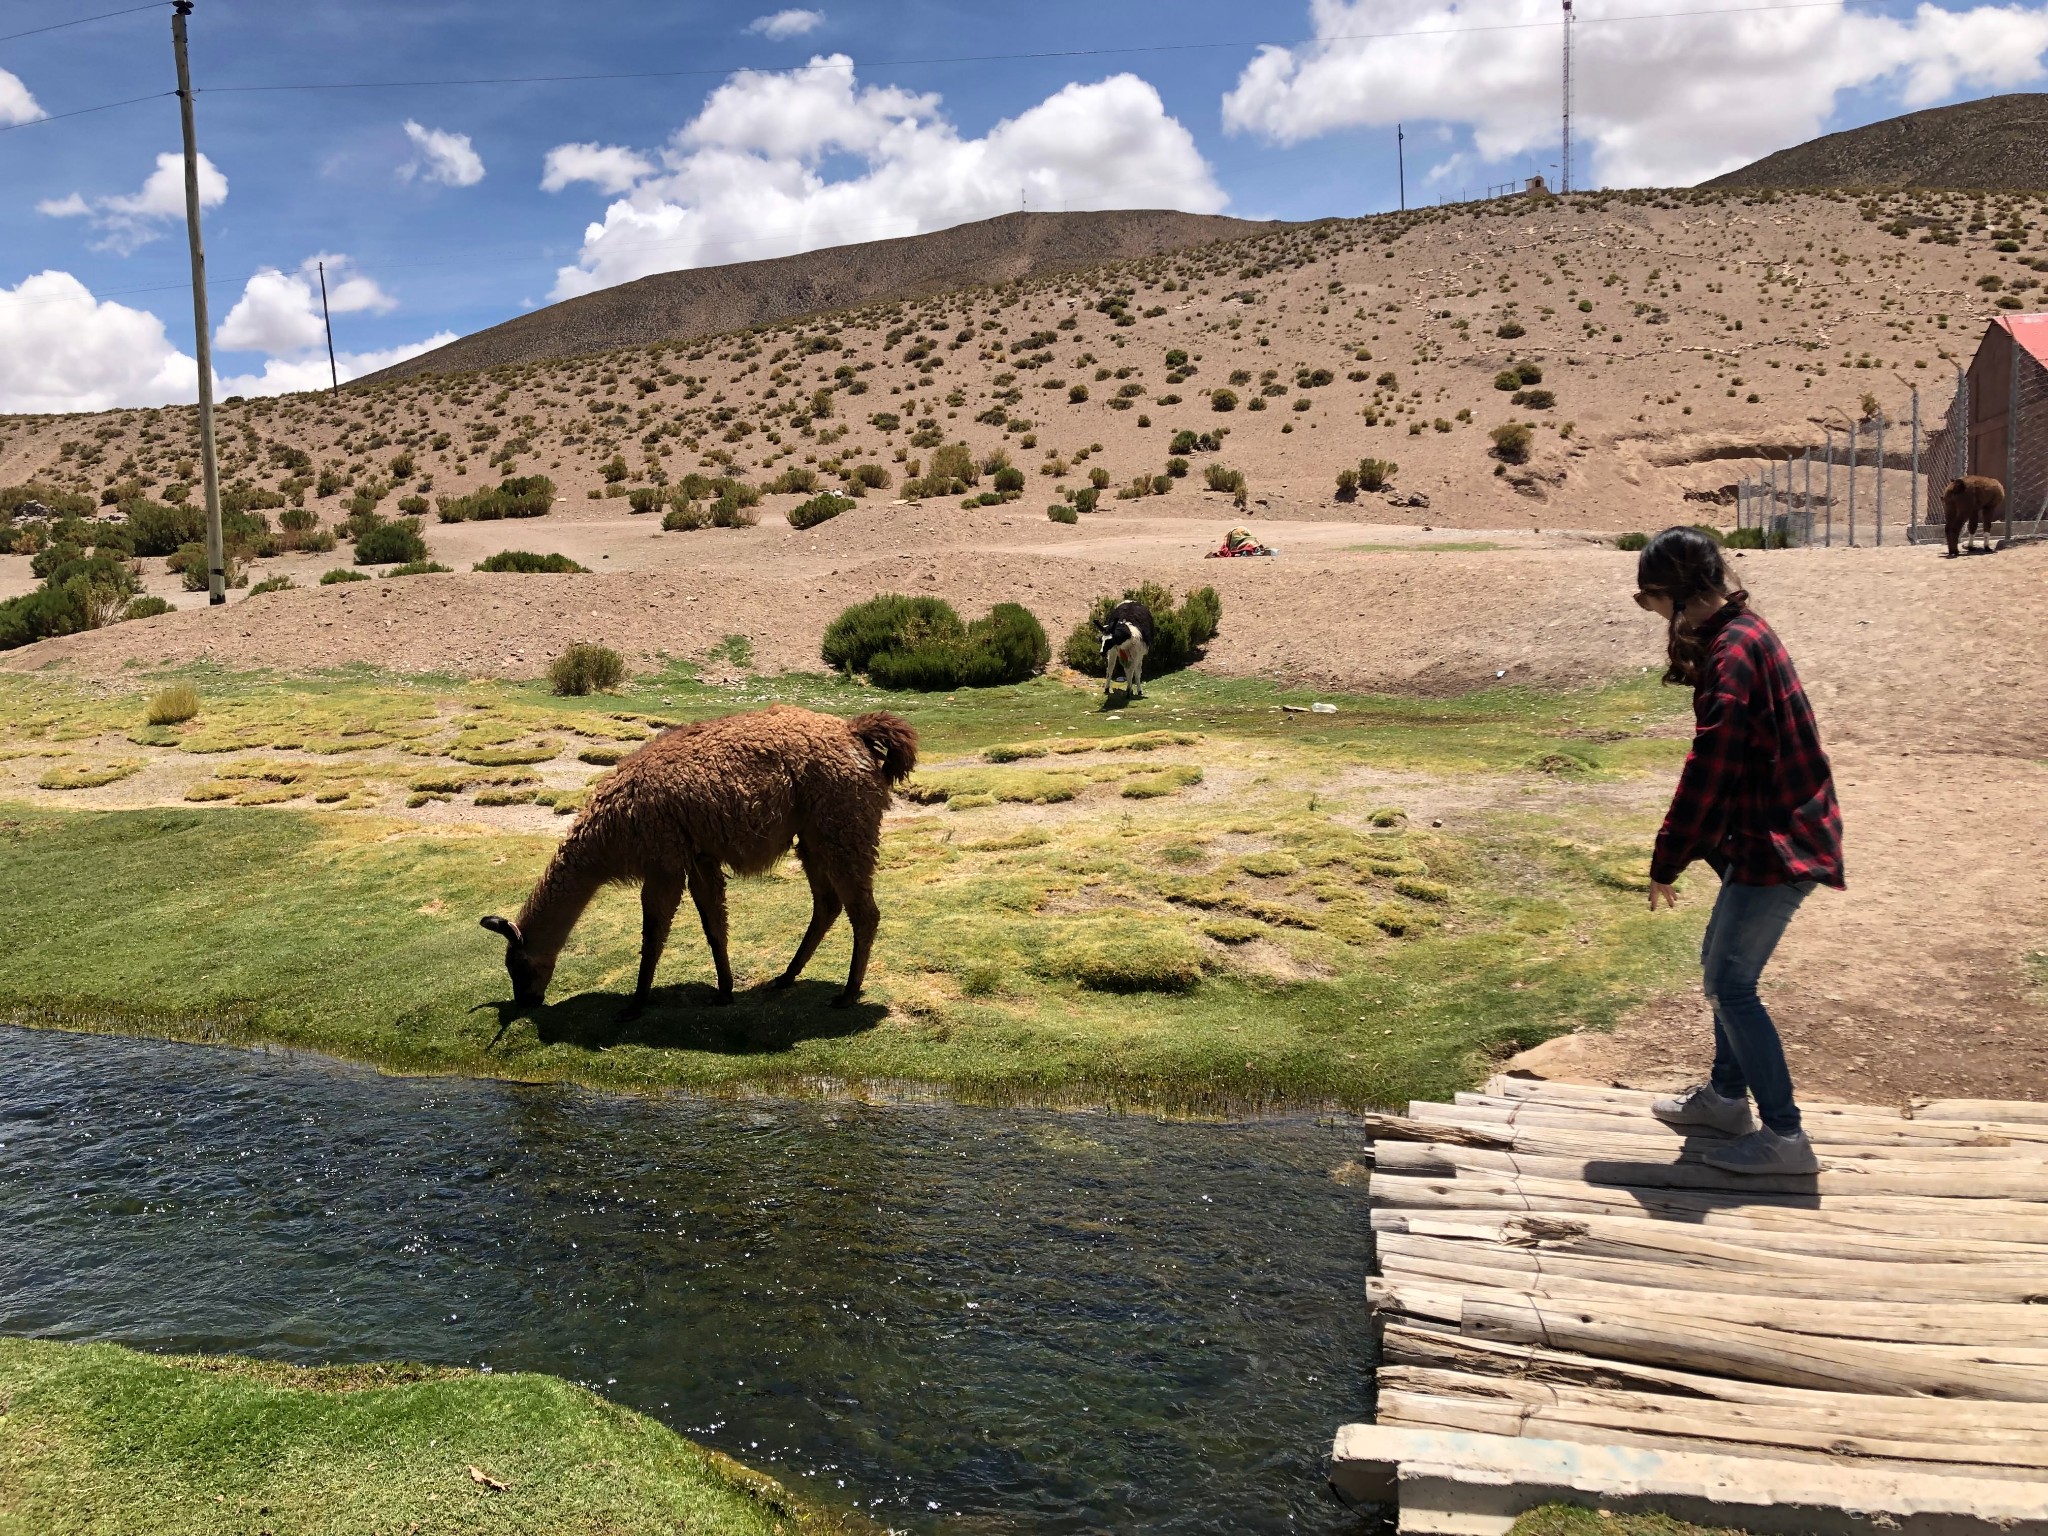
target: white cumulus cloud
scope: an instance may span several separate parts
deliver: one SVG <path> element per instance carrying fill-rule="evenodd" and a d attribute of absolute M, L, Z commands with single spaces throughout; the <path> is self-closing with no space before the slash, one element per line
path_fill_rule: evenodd
<path fill-rule="evenodd" d="M 428 127 L 408 118 L 402 126 L 414 149 L 413 157 L 399 168 L 398 175 L 404 181 L 420 180 L 452 187 L 464 187 L 476 184 L 485 176 L 484 163 L 473 148 L 468 135 Z"/>
<path fill-rule="evenodd" d="M 745 30 L 750 33 L 764 36 L 776 42 L 807 34 L 823 24 L 826 15 L 820 10 L 791 8 L 755 18 Z"/>
<path fill-rule="evenodd" d="M 163 323 L 154 314 L 95 298 L 85 285 L 69 273 L 51 270 L 30 276 L 11 289 L 0 289 L 0 412 L 98 411 L 116 406 L 157 404 L 197 398 L 196 365 L 168 341 Z"/>
<path fill-rule="evenodd" d="M 576 182 L 589 182 L 606 193 L 617 194 L 630 189 L 637 180 L 652 174 L 657 169 L 651 161 L 631 149 L 588 142 L 561 144 L 549 150 L 544 161 L 541 190 L 558 193 Z"/>
<path fill-rule="evenodd" d="M 222 397 L 232 394 L 248 396 L 270 395 L 327 389 L 330 385 L 328 361 L 324 350 L 309 356 L 267 359 L 260 373 L 216 376 L 216 395 Z M 341 382 L 346 382 L 457 340 L 456 332 L 442 331 L 422 340 L 387 349 L 356 352 L 336 351 L 336 373 Z"/>
<path fill-rule="evenodd" d="M 37 204 L 37 211 L 47 217 L 87 217 L 101 234 L 95 248 L 126 255 L 160 236 L 171 222 L 183 220 L 186 210 L 182 155 L 163 152 L 156 157 L 155 168 L 136 192 L 89 199 L 76 191 L 60 199 L 45 199 Z M 228 195 L 228 180 L 202 151 L 197 162 L 199 200 L 202 210 L 220 205 Z"/>
<path fill-rule="evenodd" d="M 1167 113 L 1154 87 L 1130 73 L 1066 87 L 979 138 L 964 138 L 943 115 L 939 96 L 858 84 L 850 58 L 834 54 L 788 72 L 740 72 L 721 84 L 659 154 L 660 169 L 637 180 L 586 230 L 578 264 L 558 270 L 553 298 L 570 297 L 660 271 L 783 255 L 842 243 L 912 235 L 1017 209 L 1168 207 L 1195 212 L 1218 212 L 1228 201 L 1186 128 Z M 846 156 L 863 163 L 856 173 L 829 180 L 828 162 Z"/>
<path fill-rule="evenodd" d="M 325 330 L 320 309 L 319 266 L 325 262 L 329 310 L 334 314 L 390 312 L 398 303 L 371 278 L 357 271 L 347 255 L 323 253 L 306 259 L 296 272 L 287 273 L 270 266 L 259 271 L 246 282 L 244 291 L 215 331 L 215 345 L 225 351 L 254 351 L 280 356 L 325 346 Z"/>
<path fill-rule="evenodd" d="M 46 115 L 29 90 L 19 77 L 4 69 L 0 69 L 0 125 L 12 126 L 38 120 Z"/>
<path fill-rule="evenodd" d="M 1952 12 L 1924 2 L 1910 16 L 1893 17 L 1826 8 L 1579 22 L 1574 47 L 1575 185 L 1687 185 L 1819 134 L 1844 90 L 1889 90 L 1907 110 L 1936 104 L 1963 90 L 2012 90 L 2041 77 L 2048 40 L 2048 6 L 1999 5 Z M 1223 102 L 1225 128 L 1285 145 L 1344 129 L 1446 121 L 1470 128 L 1477 159 L 1493 165 L 1538 151 L 1548 159 L 1559 143 L 1559 33 L 1553 0 L 1310 0 L 1315 40 L 1293 48 L 1266 46 L 1246 66 Z M 1580 143 L 1590 151 L 1590 173 L 1575 151 Z M 1404 38 L 1358 34 L 1422 33 Z"/>

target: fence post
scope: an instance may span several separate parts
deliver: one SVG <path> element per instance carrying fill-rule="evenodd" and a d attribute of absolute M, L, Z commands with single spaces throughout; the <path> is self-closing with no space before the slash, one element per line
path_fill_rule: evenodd
<path fill-rule="evenodd" d="M 1913 538 L 1912 530 L 1918 523 L 1920 484 L 1920 417 L 1918 389 L 1914 385 L 1911 396 L 1912 423 L 1911 428 L 1911 468 L 1909 516 L 1909 543 Z"/>
<path fill-rule="evenodd" d="M 1884 486 L 1885 473 L 1884 438 L 1885 415 L 1881 410 L 1876 419 L 1876 444 L 1875 545 L 1881 549 L 1883 538 Z"/>
<path fill-rule="evenodd" d="M 1812 453 L 1810 443 L 1804 450 L 1802 455 L 1804 467 L 1803 506 L 1804 544 L 1810 546 L 1813 520 L 1811 515 L 1812 495 Z"/>
<path fill-rule="evenodd" d="M 1858 447 L 1858 422 L 1852 421 L 1849 430 L 1847 453 L 1848 486 L 1847 495 L 1847 545 L 1851 548 L 1856 547 L 1856 484 L 1859 452 Z"/>
<path fill-rule="evenodd" d="M 1825 528 L 1824 547 L 1832 548 L 1832 517 L 1833 501 L 1832 484 L 1834 464 L 1834 451 L 1831 426 L 1824 429 L 1826 433 L 1826 457 L 1824 491 L 1825 513 Z"/>
<path fill-rule="evenodd" d="M 2008 347 L 2010 363 L 2007 405 L 2005 494 L 2003 512 L 2006 528 L 2006 544 L 2013 542 L 2015 523 L 2015 507 L 2019 497 L 2016 482 L 2017 460 L 2017 443 L 2019 422 L 2018 399 L 2020 383 L 2020 344 L 2008 331 Z"/>

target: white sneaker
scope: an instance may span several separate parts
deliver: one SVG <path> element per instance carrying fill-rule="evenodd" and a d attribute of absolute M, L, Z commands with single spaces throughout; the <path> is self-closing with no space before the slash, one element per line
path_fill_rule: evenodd
<path fill-rule="evenodd" d="M 1813 1174 L 1819 1171 L 1817 1156 L 1803 1130 L 1782 1137 L 1763 1126 L 1729 1143 L 1707 1151 L 1701 1160 L 1709 1167 L 1737 1174 Z"/>
<path fill-rule="evenodd" d="M 1722 1096 L 1708 1084 L 1701 1083 L 1678 1095 L 1657 1099 L 1651 1106 L 1652 1116 L 1673 1127 L 1702 1127 L 1737 1135 L 1753 1130 L 1756 1126 L 1747 1097 L 1729 1098 Z"/>

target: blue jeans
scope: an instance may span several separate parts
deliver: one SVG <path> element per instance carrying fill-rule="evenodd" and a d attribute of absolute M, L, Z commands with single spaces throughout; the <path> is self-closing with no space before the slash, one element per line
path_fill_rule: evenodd
<path fill-rule="evenodd" d="M 1759 978 L 1791 919 L 1815 882 L 1757 886 L 1724 879 L 1704 936 L 1702 948 L 1703 989 L 1714 1011 L 1716 1047 L 1710 1082 L 1716 1092 L 1730 1099 L 1753 1093 L 1761 1123 L 1779 1135 L 1790 1135 L 1802 1127 L 1780 1037 L 1757 992 Z"/>

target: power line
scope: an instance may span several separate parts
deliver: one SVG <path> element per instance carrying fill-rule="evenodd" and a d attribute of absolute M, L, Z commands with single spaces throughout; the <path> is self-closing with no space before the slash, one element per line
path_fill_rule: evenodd
<path fill-rule="evenodd" d="M 152 0 L 152 3 L 51 24 L 0 36 L 0 43 L 10 42 L 18 39 L 66 29 L 100 20 L 135 14 L 145 11 L 163 9 L 164 0 Z"/>
<path fill-rule="evenodd" d="M 73 117 L 101 112 L 142 102 L 175 97 L 176 91 L 166 91 L 104 104 L 45 115 L 25 122 L 8 125 L 0 125 L 0 132 L 11 132 Z"/>

